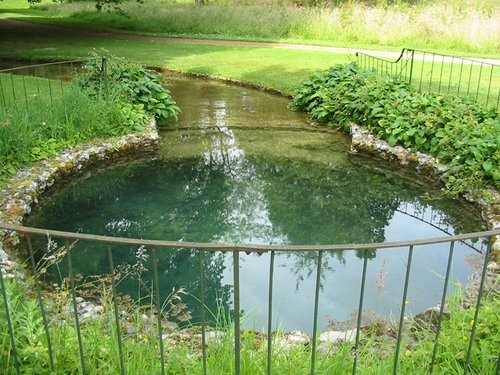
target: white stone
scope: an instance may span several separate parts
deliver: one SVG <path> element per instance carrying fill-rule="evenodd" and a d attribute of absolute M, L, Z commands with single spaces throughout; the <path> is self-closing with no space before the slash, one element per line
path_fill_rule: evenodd
<path fill-rule="evenodd" d="M 351 342 L 355 340 L 357 330 L 355 329 L 351 329 L 353 330 L 339 331 L 326 331 L 320 334 L 319 341 L 320 343 L 324 343 L 331 344 L 338 342 L 338 341 Z"/>

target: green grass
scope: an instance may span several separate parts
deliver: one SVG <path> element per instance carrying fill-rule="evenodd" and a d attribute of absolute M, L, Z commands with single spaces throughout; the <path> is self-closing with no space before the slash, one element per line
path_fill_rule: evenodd
<path fill-rule="evenodd" d="M 352 55 L 323 52 L 267 48 L 237 47 L 164 43 L 160 41 L 148 42 L 132 40 L 116 40 L 78 36 L 65 36 L 42 33 L 35 35 L 14 29 L 6 33 L 0 51 L 0 56 L 24 59 L 60 60 L 85 57 L 89 50 L 104 48 L 112 53 L 146 65 L 171 68 L 188 73 L 200 73 L 254 83 L 279 90 L 287 94 L 292 94 L 301 81 L 318 69 L 324 69 L 337 63 L 346 63 L 356 58 Z M 438 91 L 440 77 L 445 83 L 440 89 L 443 93 L 448 92 L 448 81 L 451 75 L 450 92 L 457 86 L 460 79 L 461 64 L 453 64 L 453 70 L 450 63 L 441 64 L 438 59 L 433 65 L 431 61 L 424 62 L 415 60 L 413 83 L 427 91 L 432 70 L 431 91 Z M 464 65 L 461 80 L 461 93 L 467 93 L 469 75 L 472 81 L 470 92 L 474 97 L 478 87 L 475 82 L 479 77 L 479 68 L 474 65 L 470 76 L 470 65 Z M 483 69 L 477 98 L 485 100 L 488 95 L 490 74 L 489 69 Z M 496 95 L 495 89 L 500 83 L 500 77 L 497 71 L 493 73 L 489 99 L 490 105 L 495 105 Z"/>
<path fill-rule="evenodd" d="M 129 132 L 132 126 L 128 126 L 121 105 L 109 99 L 90 97 L 75 84 L 61 81 L 35 77 L 0 74 L 0 182 L 24 166 L 35 161 L 55 156 L 59 152 L 64 149 L 95 138 L 105 138 Z"/>
<path fill-rule="evenodd" d="M 21 363 L 21 373 L 49 374 L 48 347 L 41 315 L 31 283 L 23 283 L 15 279 L 5 279 L 5 287 L 12 319 L 17 353 Z M 121 320 L 121 333 L 126 373 L 134 374 L 160 374 L 159 341 L 154 307 L 150 297 L 145 296 L 145 304 L 141 306 L 128 302 L 120 302 Z M 120 374 L 118 347 L 112 299 L 108 281 L 96 284 L 101 292 L 99 299 L 103 308 L 101 318 L 83 322 L 80 327 L 87 373 Z M 79 373 L 81 364 L 78 349 L 78 343 L 72 312 L 70 291 L 64 288 L 57 294 L 46 294 L 45 303 L 48 318 L 56 371 L 71 374 Z M 450 319 L 443 321 L 434 374 L 462 374 L 473 314 L 472 309 L 463 309 L 458 298 L 453 298 L 450 303 Z M 491 325 L 499 319 L 500 302 L 498 298 L 490 297 L 484 302 L 478 320 L 469 373 L 485 375 L 495 374 L 500 335 L 497 325 Z M 202 374 L 201 339 L 199 327 L 194 326 L 183 333 L 190 332 L 191 336 L 183 336 L 181 331 L 162 330 L 169 335 L 164 338 L 166 374 Z M 401 346 L 399 369 L 403 374 L 420 374 L 428 372 L 435 334 L 426 324 L 420 323 L 420 328 L 416 331 L 407 327 Z M 358 356 L 358 374 L 383 374 L 392 373 L 395 345 L 376 338 L 375 332 L 383 329 L 375 328 L 362 332 Z M 207 363 L 208 373 L 219 375 L 234 373 L 234 333 L 231 319 L 221 310 L 216 312 L 218 319 L 217 329 L 224 333 L 219 342 L 209 341 L 207 348 Z M 298 346 L 287 350 L 279 344 L 284 336 L 283 332 L 276 332 L 273 337 L 272 364 L 273 374 L 302 375 L 310 372 L 311 360 L 311 346 Z M 249 375 L 264 374 L 267 367 L 267 346 L 266 335 L 250 331 L 242 331 L 241 364 L 241 373 Z M 316 365 L 316 374 L 330 375 L 350 373 L 352 368 L 352 342 L 317 352 Z M 7 325 L 0 326 L 0 374 L 14 374 L 14 363 Z M 4 302 L 0 297 L 0 318 L 6 322 Z M 415 321 L 411 326 L 418 327 Z"/>
<path fill-rule="evenodd" d="M 118 56 L 125 57 L 130 60 L 150 66 L 167 67 L 189 73 L 200 73 L 250 82 L 281 90 L 288 94 L 292 93 L 301 81 L 317 69 L 323 69 L 335 63 L 348 62 L 352 57 L 346 54 L 276 49 L 270 48 L 239 48 L 220 46 L 180 44 L 172 44 L 160 42 L 149 42 L 129 40 L 112 40 L 100 38 L 78 37 L 40 33 L 35 35 L 14 29 L 4 33 L 0 51 L 0 57 L 33 60 L 62 60 L 85 57 L 90 50 L 103 48 Z"/>
<path fill-rule="evenodd" d="M 308 7 L 298 7 L 287 1 L 260 1 L 238 2 L 234 1 L 212 2 L 204 6 L 198 6 L 191 2 L 165 2 L 158 0 L 151 0 L 142 5 L 130 0 L 121 6 L 127 14 L 96 12 L 93 2 L 78 2 L 67 4 L 43 5 L 40 9 L 48 10 L 49 17 L 57 17 L 74 24 L 81 22 L 95 27 L 112 28 L 134 33 L 149 33 L 163 35 L 205 36 L 226 39 L 234 39 L 311 42 L 339 46 L 380 48 L 405 47 L 499 55 L 500 47 L 497 36 L 499 31 L 500 7 L 492 0 L 471 1 L 466 4 L 462 1 L 421 2 L 417 5 L 369 6 L 357 1 L 347 2 L 340 6 Z"/>

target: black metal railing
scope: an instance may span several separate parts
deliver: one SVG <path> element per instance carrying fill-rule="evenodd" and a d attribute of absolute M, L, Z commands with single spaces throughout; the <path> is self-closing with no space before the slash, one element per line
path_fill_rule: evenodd
<path fill-rule="evenodd" d="M 490 60 L 465 58 L 412 49 L 404 48 L 397 60 L 390 60 L 360 52 L 356 52 L 357 62 L 360 67 L 375 70 L 382 75 L 395 77 L 414 86 L 423 92 L 434 92 L 440 94 L 454 94 L 471 98 L 478 102 L 498 110 L 500 105 L 500 65 Z"/>
<path fill-rule="evenodd" d="M 463 348 L 463 365 L 464 373 L 468 373 L 480 310 L 488 264 L 493 242 L 500 234 L 500 228 L 494 230 L 419 240 L 358 244 L 304 246 L 270 246 L 183 242 L 121 238 L 38 229 L 0 223 L 0 230 L 4 231 L 5 237 L 19 236 L 25 239 L 29 255 L 29 263 L 33 274 L 38 304 L 42 315 L 47 347 L 47 355 L 37 359 L 44 362 L 53 374 L 65 370 L 56 367 L 55 355 L 57 350 L 51 341 L 51 325 L 40 278 L 40 272 L 35 261 L 33 242 L 35 238 L 58 239 L 64 242 L 68 268 L 68 274 L 79 352 L 81 374 L 87 374 L 85 348 L 81 335 L 72 258 L 73 241 L 101 243 L 106 245 L 111 282 L 110 283 L 114 315 L 115 337 L 118 353 L 120 373 L 126 374 L 126 358 L 122 343 L 120 305 L 117 289 L 117 275 L 113 259 L 113 252 L 118 251 L 117 247 L 123 245 L 139 246 L 149 252 L 152 260 L 153 274 L 154 303 L 158 311 L 156 324 L 158 340 L 156 344 L 159 355 L 158 371 L 165 375 L 166 356 L 163 339 L 160 288 L 158 274 L 158 254 L 169 249 L 180 249 L 180 251 L 196 251 L 198 255 L 199 275 L 199 300 L 201 311 L 201 345 L 203 374 L 207 374 L 206 332 L 208 323 L 205 314 L 205 280 L 204 266 L 206 254 L 220 251 L 232 253 L 233 274 L 234 346 L 234 374 L 239 375 L 241 371 L 241 354 L 240 271 L 240 253 L 270 253 L 269 268 L 267 354 L 267 375 L 273 373 L 273 346 L 271 322 L 273 318 L 273 285 L 280 280 L 274 280 L 274 260 L 276 252 L 306 252 L 316 254 L 316 273 L 310 365 L 310 373 L 315 375 L 317 360 L 318 320 L 323 257 L 328 253 L 357 250 L 367 255 L 370 251 L 382 249 L 406 250 L 406 267 L 400 314 L 398 323 L 392 370 L 394 374 L 398 373 L 401 349 L 405 332 L 405 307 L 408 295 L 413 254 L 417 251 L 428 251 L 423 246 L 431 244 L 446 244 L 441 251 L 447 251 L 448 255 L 437 325 L 432 351 L 429 355 L 429 372 L 432 373 L 435 364 L 447 296 L 455 244 L 460 241 L 467 241 L 473 239 L 483 239 L 487 244 L 481 269 L 481 274 L 467 346 Z M 14 359 L 7 370 L 13 373 L 21 373 L 23 362 L 16 350 L 16 328 L 13 323 L 12 303 L 9 299 L 4 286 L 5 272 L 0 265 L 0 278 L 3 302 L 8 329 L 8 339 L 4 337 L 4 345 L 8 345 L 8 352 Z M 352 352 L 352 373 L 356 374 L 358 370 L 358 352 L 361 340 L 361 327 L 368 260 L 369 256 L 365 256 L 360 274 L 359 300 L 356 323 L 356 335 Z"/>
<path fill-rule="evenodd" d="M 4 69 L 0 69 L 0 111 L 5 111 L 22 103 L 27 110 L 35 103 L 41 101 L 49 100 L 51 105 L 61 100 L 68 89 L 68 83 L 73 77 L 76 72 L 81 72 L 84 64 L 90 62 L 92 58 L 87 59 L 53 62 L 20 66 Z M 102 61 L 102 72 L 106 72 L 107 59 L 103 56 Z"/>

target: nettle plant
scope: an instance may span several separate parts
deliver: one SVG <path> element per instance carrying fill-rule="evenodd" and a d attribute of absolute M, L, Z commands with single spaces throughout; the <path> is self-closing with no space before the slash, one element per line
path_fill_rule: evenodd
<path fill-rule="evenodd" d="M 90 60 L 84 66 L 84 72 L 77 79 L 79 85 L 91 95 L 100 95 L 112 100 L 118 101 L 125 116 L 130 123 L 141 124 L 148 117 L 155 116 L 158 125 L 166 125 L 172 119 L 177 120 L 180 109 L 173 99 L 169 90 L 164 87 L 162 78 L 159 74 L 127 61 L 113 56 L 103 59 L 103 57 L 93 53 Z"/>
<path fill-rule="evenodd" d="M 412 150 L 430 154 L 449 166 L 447 186 L 450 192 L 456 193 L 468 188 L 473 188 L 490 183 L 500 188 L 500 120 L 496 111 L 482 106 L 471 100 L 452 95 L 440 95 L 432 93 L 420 93 L 413 86 L 389 77 L 383 77 L 372 71 L 358 68 L 356 64 L 335 65 L 326 71 L 318 71 L 300 85 L 294 96 L 293 102 L 296 108 L 307 112 L 320 122 L 348 130 L 352 121 L 364 126 L 391 145 L 401 145 Z"/>

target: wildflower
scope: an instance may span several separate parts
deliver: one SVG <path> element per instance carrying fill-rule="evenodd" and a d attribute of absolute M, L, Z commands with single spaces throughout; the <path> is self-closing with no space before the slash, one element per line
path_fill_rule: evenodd
<path fill-rule="evenodd" d="M 405 300 L 405 304 L 409 304 L 411 302 L 409 300 Z"/>
<path fill-rule="evenodd" d="M 475 322 L 473 318 L 470 322 L 471 327 L 473 324 L 474 326 L 474 322 Z"/>

